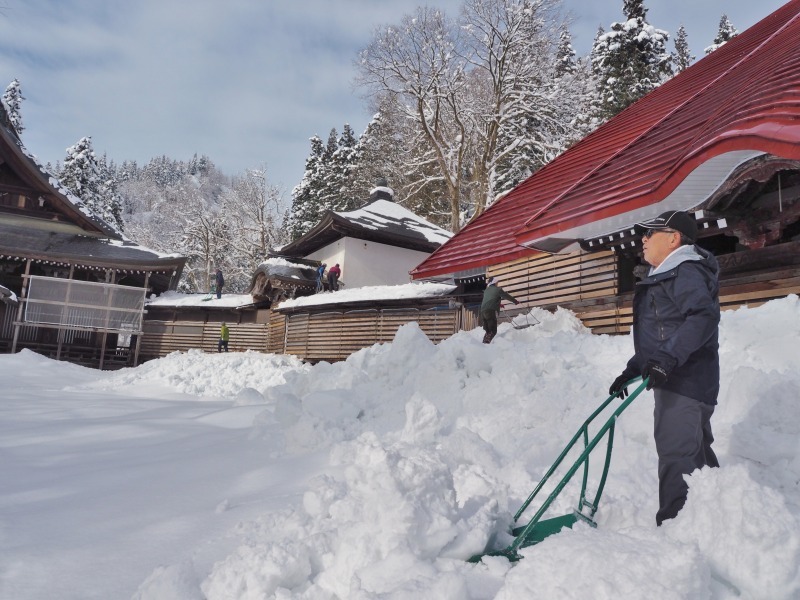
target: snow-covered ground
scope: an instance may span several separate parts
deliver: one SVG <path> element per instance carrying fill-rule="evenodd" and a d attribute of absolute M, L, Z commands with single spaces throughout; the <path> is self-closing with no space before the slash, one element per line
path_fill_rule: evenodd
<path fill-rule="evenodd" d="M 524 559 L 512 565 L 498 556 L 473 565 L 464 559 L 481 550 L 494 531 L 502 541 L 509 520 L 578 427 L 600 402 L 632 351 L 631 337 L 591 336 L 571 313 L 534 311 L 541 324 L 519 332 L 505 325 L 491 345 L 481 344 L 482 331 L 463 332 L 433 346 L 414 323 L 401 328 L 393 342 L 360 351 L 343 363 L 308 366 L 290 357 L 243 353 L 177 353 L 130 370 L 106 373 L 48 360 L 26 351 L 0 357 L 0 598 L 7 599 L 336 599 L 514 599 L 527 598 L 786 599 L 800 597 L 800 301 L 794 296 L 756 308 L 724 313 L 721 332 L 722 388 L 713 424 L 721 467 L 692 474 L 688 503 L 678 518 L 656 529 L 657 486 L 650 392 L 638 397 L 617 423 L 611 469 L 594 529 L 582 524 L 523 550 Z M 553 514 L 567 513 L 577 501 L 578 480 L 560 495 Z M 590 490 L 600 474 L 592 471 Z"/>

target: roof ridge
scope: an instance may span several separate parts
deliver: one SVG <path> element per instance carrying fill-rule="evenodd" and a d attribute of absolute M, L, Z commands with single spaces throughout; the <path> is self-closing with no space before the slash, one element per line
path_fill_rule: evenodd
<path fill-rule="evenodd" d="M 521 229 L 525 228 L 530 223 L 547 211 L 564 197 L 598 171 L 607 165 L 630 147 L 659 126 L 668 118 L 694 100 L 706 91 L 723 77 L 727 75 L 744 61 L 752 56 L 756 50 L 762 48 L 764 44 L 770 41 L 798 18 L 800 13 L 796 13 L 775 31 L 764 39 L 758 46 L 746 54 L 712 80 L 683 101 L 677 104 L 660 118 L 633 138 L 625 145 L 614 152 L 566 189 L 526 220 Z M 661 85 L 658 89 L 674 80 L 674 78 Z M 773 13 L 761 20 L 765 20 L 776 14 Z M 638 100 L 625 110 L 636 105 L 640 101 Z M 713 116 L 718 115 L 721 109 L 714 112 Z M 616 117 L 612 117 L 607 123 L 611 122 Z M 692 141 L 697 140 L 696 135 Z M 706 124 L 712 120 L 708 119 Z M 648 96 L 644 96 L 641 100 Z"/>

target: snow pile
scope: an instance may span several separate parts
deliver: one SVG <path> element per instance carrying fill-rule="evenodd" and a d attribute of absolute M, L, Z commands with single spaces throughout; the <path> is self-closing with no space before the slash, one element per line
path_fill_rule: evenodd
<path fill-rule="evenodd" d="M 721 333 L 722 385 L 720 403 L 712 421 L 721 468 L 696 472 L 689 477 L 689 499 L 679 517 L 656 529 L 657 487 L 655 450 L 652 440 L 652 393 L 644 392 L 617 422 L 611 468 L 594 529 L 582 524 L 521 551 L 524 559 L 514 564 L 493 556 L 476 565 L 464 560 L 488 544 L 505 547 L 512 516 L 580 425 L 602 400 L 633 349 L 630 336 L 592 336 L 569 311 L 532 311 L 541 324 L 521 331 L 504 324 L 490 346 L 481 343 L 482 331 L 462 332 L 434 346 L 414 323 L 400 328 L 393 343 L 366 348 L 342 363 L 308 366 L 288 358 L 247 353 L 242 355 L 177 354 L 116 374 L 76 371 L 92 380 L 79 385 L 75 374 L 65 378 L 58 403 L 103 423 L 91 446 L 80 446 L 86 436 L 37 436 L 33 432 L 46 426 L 54 433 L 76 426 L 50 402 L 45 382 L 31 378 L 20 386 L 43 386 L 35 402 L 12 387 L 0 436 L 16 458 L 0 467 L 4 480 L 69 452 L 92 465 L 99 450 L 107 465 L 126 465 L 127 494 L 136 495 L 137 514 L 120 513 L 107 539 L 95 534 L 92 549 L 59 547 L 59 560 L 71 562 L 67 586 L 57 561 L 36 563 L 54 536 L 34 529 L 30 546 L 14 544 L 11 522 L 0 542 L 0 570 L 14 593 L 35 580 L 41 595 L 17 593 L 13 597 L 134 597 L 140 600 L 259 598 L 426 598 L 505 599 L 533 597 L 568 599 L 642 597 L 669 599 L 796 598 L 800 593 L 800 451 L 800 352 L 800 301 L 794 296 L 756 308 L 724 313 Z M 15 500 L 65 492 L 69 484 L 59 479 L 41 483 L 28 477 L 0 495 L 0 505 L 13 507 L 16 519 L 69 521 L 63 503 Z M 105 488 L 85 468 L 61 459 L 73 485 L 81 485 L 86 512 L 106 503 Z M 133 451 L 144 427 L 173 477 L 153 478 Z M 53 363 L 28 355 L 0 356 L 1 373 L 24 367 L 40 374 Z M 553 515 L 568 513 L 575 506 L 581 482 L 577 476 L 554 502 Z M 86 534 L 78 521 L 61 534 L 74 543 Z M 107 568 L 112 545 L 124 547 L 124 559 Z M 589 491 L 596 490 L 602 461 L 597 457 L 590 476 Z M 134 535 L 135 526 L 149 532 L 146 542 Z M 153 500 L 138 492 L 149 484 Z"/>

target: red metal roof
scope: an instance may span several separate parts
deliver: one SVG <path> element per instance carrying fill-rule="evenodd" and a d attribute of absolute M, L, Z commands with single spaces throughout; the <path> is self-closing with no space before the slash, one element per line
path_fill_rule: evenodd
<path fill-rule="evenodd" d="M 786 158 L 800 159 L 800 0 L 793 0 L 626 109 L 523 182 L 468 225 L 411 272 L 415 279 L 453 274 L 512 260 L 536 252 L 524 246 L 589 223 L 643 209 L 667 198 L 690 173 L 714 157 L 740 150 L 761 151 Z"/>

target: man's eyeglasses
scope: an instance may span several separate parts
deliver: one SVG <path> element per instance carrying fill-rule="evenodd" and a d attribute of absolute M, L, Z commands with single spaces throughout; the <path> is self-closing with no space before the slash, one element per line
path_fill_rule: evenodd
<path fill-rule="evenodd" d="M 678 233 L 676 230 L 663 228 L 665 229 L 648 229 L 644 232 L 643 236 L 646 238 L 650 238 L 656 233 L 661 232 L 674 233 Z"/>

